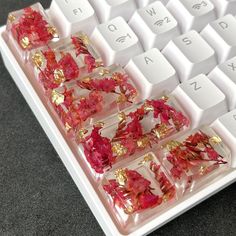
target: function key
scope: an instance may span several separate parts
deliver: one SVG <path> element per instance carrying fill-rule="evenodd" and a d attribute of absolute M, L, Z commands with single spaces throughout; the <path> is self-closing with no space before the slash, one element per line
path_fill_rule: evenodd
<path fill-rule="evenodd" d="M 118 16 L 124 17 L 123 18 L 127 21 L 128 21 L 136 9 L 137 8 L 136 1 L 136 0 L 89 0 L 91 4 L 94 8 L 97 14 L 99 19 L 102 23 L 112 19 Z"/>
<path fill-rule="evenodd" d="M 52 16 L 53 20 L 53 21 L 59 30 L 62 37 L 66 37 L 70 35 L 79 31 L 83 31 L 88 34 L 90 34 L 94 28 L 98 23 L 98 21 L 94 10 L 90 4 L 87 0 L 53 0 L 50 7 L 50 15 Z"/>

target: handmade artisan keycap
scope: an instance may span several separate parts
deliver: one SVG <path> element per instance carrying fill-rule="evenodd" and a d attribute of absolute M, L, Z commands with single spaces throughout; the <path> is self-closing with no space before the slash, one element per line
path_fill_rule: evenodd
<path fill-rule="evenodd" d="M 55 43 L 49 44 L 49 47 L 35 50 L 31 53 L 31 62 L 35 69 L 35 73 L 40 82 L 43 86 L 44 90 L 50 90 L 58 87 L 62 85 L 66 82 L 80 78 L 92 72 L 96 68 L 102 66 L 102 61 L 100 56 L 96 50 L 91 43 L 87 35 L 82 32 L 79 33 Z"/>
<path fill-rule="evenodd" d="M 9 42 L 12 46 L 15 52 L 16 51 L 23 61 L 27 61 L 29 54 L 30 50 L 43 46 L 47 45 L 49 42 L 58 40 L 59 36 L 58 36 L 56 28 L 52 25 L 50 19 L 49 19 L 40 3 L 36 3 L 36 4 L 18 11 L 12 12 L 8 15 L 7 26 L 7 31 L 9 39 Z"/>
<path fill-rule="evenodd" d="M 97 179 L 102 174 L 110 169 L 115 163 L 120 161 L 125 158 L 129 157 L 151 147 L 159 143 L 165 139 L 185 129 L 189 126 L 189 120 L 181 111 L 177 103 L 174 99 L 168 99 L 165 97 L 161 99 L 151 100 L 147 100 L 140 105 L 132 107 L 128 112 L 121 112 L 118 114 L 117 121 L 113 121 L 113 125 L 106 121 L 105 121 L 103 125 L 95 126 L 90 130 L 79 130 L 77 136 L 77 141 L 82 144 L 84 154 L 82 154 L 92 168 L 91 170 Z"/>
<path fill-rule="evenodd" d="M 104 197 L 109 204 L 112 211 L 120 224 L 125 227 L 140 223 L 145 220 L 153 214 L 155 214 L 162 209 L 174 202 L 177 198 L 175 185 L 163 167 L 161 167 L 160 163 L 154 153 L 149 152 L 127 165 L 122 166 L 122 167 L 111 172 L 105 176 L 100 189 Z"/>
<path fill-rule="evenodd" d="M 52 90 L 51 95 L 51 100 L 63 124 L 68 132 L 73 133 L 100 120 L 110 116 L 131 105 L 135 100 L 137 92 L 131 81 L 122 68 L 116 65 L 105 68 L 97 68 L 94 72 L 89 74 L 84 78 L 65 83 L 59 88 Z"/>
<path fill-rule="evenodd" d="M 165 145 L 163 146 L 161 151 L 157 154 L 161 161 L 164 166 L 175 181 L 177 188 L 181 190 L 182 194 L 193 191 L 197 187 L 202 183 L 207 181 L 209 182 L 211 178 L 220 174 L 220 172 L 226 170 L 230 165 L 230 153 L 228 149 L 225 145 L 220 137 L 210 128 L 205 127 L 198 130 L 193 131 L 182 138 L 175 140 L 170 141 Z"/>

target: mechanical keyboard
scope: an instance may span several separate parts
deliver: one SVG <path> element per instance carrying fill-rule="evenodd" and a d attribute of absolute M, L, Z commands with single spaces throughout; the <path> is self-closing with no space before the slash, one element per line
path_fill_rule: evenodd
<path fill-rule="evenodd" d="M 235 95 L 236 83 L 235 79 L 236 67 L 236 44 L 233 39 L 236 32 L 236 1 L 222 0 L 85 0 L 52 0 L 50 8 L 45 10 L 39 2 L 24 9 L 9 13 L 6 25 L 0 28 L 0 48 L 4 63 L 59 155 L 65 166 L 87 202 L 106 235 L 146 235 L 230 184 L 236 181 L 236 99 Z"/>

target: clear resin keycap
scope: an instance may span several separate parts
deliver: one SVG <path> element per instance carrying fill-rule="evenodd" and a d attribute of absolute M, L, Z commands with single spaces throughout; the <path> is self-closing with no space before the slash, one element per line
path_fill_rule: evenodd
<path fill-rule="evenodd" d="M 100 56 L 96 50 L 91 43 L 87 35 L 82 32 L 78 33 L 65 39 L 61 40 L 56 43 L 51 43 L 48 47 L 35 50 L 31 53 L 31 62 L 34 67 L 35 71 L 35 75 L 43 86 L 44 90 L 50 90 L 62 86 L 65 82 L 81 78 L 90 73 L 96 68 L 102 66 L 102 61 Z"/>
<path fill-rule="evenodd" d="M 51 23 L 43 8 L 39 2 L 31 6 L 14 12 L 12 12 L 8 15 L 7 26 L 8 38 L 9 36 L 9 42 L 12 46 L 14 51 L 16 51 L 23 61 L 27 60 L 29 56 L 29 52 L 33 49 L 44 46 L 52 41 L 56 41 L 59 37 L 56 29 Z"/>
<path fill-rule="evenodd" d="M 131 105 L 135 100 L 137 95 L 137 91 L 129 77 L 125 73 L 123 69 L 119 66 L 114 66 L 106 68 L 97 68 L 94 72 L 89 74 L 84 78 L 65 83 L 59 88 L 52 90 L 51 95 L 51 101 L 63 124 L 68 133 L 73 134 L 77 132 L 82 128 L 91 125 L 100 120 L 115 114 L 121 110 Z"/>
<path fill-rule="evenodd" d="M 92 129 L 88 130 L 82 129 L 77 132 L 77 140 L 82 146 L 82 154 L 91 167 L 94 175 L 97 179 L 102 174 L 107 171 L 116 163 L 124 159 L 126 159 L 136 154 L 153 147 L 167 138 L 184 130 L 189 126 L 189 120 L 181 110 L 174 98 L 164 97 L 161 99 L 146 100 L 143 104 L 133 106 L 129 111 L 121 112 L 117 115 L 116 121 L 113 120 L 113 125 L 106 121 L 103 124 L 95 125 Z"/>
<path fill-rule="evenodd" d="M 186 192 L 191 192 L 202 183 L 205 181 L 210 181 L 210 179 L 215 177 L 230 166 L 230 152 L 221 139 L 211 128 L 204 127 L 198 130 L 196 130 L 184 137 L 179 139 L 170 141 L 165 145 L 163 145 L 162 150 L 158 153 L 158 157 L 159 157 L 163 165 L 175 181 L 177 188 L 181 190 L 182 194 Z"/>
<path fill-rule="evenodd" d="M 177 198 L 175 185 L 159 162 L 156 156 L 151 152 L 150 152 L 140 157 L 131 163 L 113 171 L 106 175 L 100 187 L 102 193 L 104 198 L 107 202 L 113 214 L 117 219 L 117 220 L 125 229 L 148 219 L 148 217 L 159 212 L 163 209 L 171 205 Z"/>

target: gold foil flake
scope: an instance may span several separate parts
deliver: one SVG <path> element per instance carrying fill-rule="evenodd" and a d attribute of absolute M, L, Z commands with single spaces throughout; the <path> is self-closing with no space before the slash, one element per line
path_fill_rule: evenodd
<path fill-rule="evenodd" d="M 122 122 L 126 120 L 126 114 L 124 112 L 120 112 L 118 115 L 118 118 L 120 122 Z"/>
<path fill-rule="evenodd" d="M 110 73 L 111 72 L 107 69 L 103 68 L 99 70 L 99 75 L 103 76 Z"/>
<path fill-rule="evenodd" d="M 100 67 L 104 65 L 102 61 L 97 61 L 95 64 L 96 68 Z"/>
<path fill-rule="evenodd" d="M 196 147 L 201 150 L 205 149 L 205 145 L 201 142 L 199 143 L 198 143 Z"/>
<path fill-rule="evenodd" d="M 65 126 L 66 130 L 68 131 L 72 128 L 66 121 Z"/>
<path fill-rule="evenodd" d="M 58 38 L 59 37 L 58 34 L 57 29 L 55 27 L 49 26 L 47 29 L 48 33 L 52 35 L 54 38 Z"/>
<path fill-rule="evenodd" d="M 140 148 L 146 148 L 150 143 L 150 141 L 148 137 L 144 137 L 140 139 L 137 141 L 137 146 Z"/>
<path fill-rule="evenodd" d="M 89 131 L 85 129 L 80 129 L 77 134 L 78 140 L 80 142 L 84 140 L 85 134 Z"/>
<path fill-rule="evenodd" d="M 62 69 L 56 69 L 54 72 L 54 79 L 55 83 L 60 84 L 66 80 L 64 73 Z"/>
<path fill-rule="evenodd" d="M 12 23 L 14 22 L 16 18 L 13 14 L 9 14 L 8 16 L 8 20 L 11 24 Z"/>
<path fill-rule="evenodd" d="M 145 103 L 144 106 L 144 110 L 145 112 L 154 111 L 154 110 L 153 106 L 147 103 Z"/>
<path fill-rule="evenodd" d="M 168 133 L 168 127 L 164 124 L 161 125 L 157 128 L 153 129 L 152 131 L 156 136 L 158 139 L 161 139 L 165 137 Z"/>
<path fill-rule="evenodd" d="M 169 99 L 169 97 L 167 96 L 162 96 L 161 99 L 165 101 L 168 101 Z"/>
<path fill-rule="evenodd" d="M 90 40 L 88 36 L 85 34 L 81 34 L 79 37 L 82 41 L 85 46 L 88 46 L 90 44 Z"/>
<path fill-rule="evenodd" d="M 118 97 L 116 101 L 118 103 L 123 103 L 127 102 L 127 96 L 126 98 L 125 94 L 121 93 Z"/>
<path fill-rule="evenodd" d="M 115 176 L 116 180 L 119 184 L 119 185 L 124 186 L 127 180 L 126 170 L 121 168 L 121 169 L 116 170 L 115 172 Z"/>
<path fill-rule="evenodd" d="M 214 136 L 209 139 L 210 143 L 212 143 L 214 145 L 218 144 L 222 142 L 222 139 L 218 136 Z"/>
<path fill-rule="evenodd" d="M 53 90 L 51 95 L 52 99 L 52 102 L 58 106 L 59 105 L 64 102 L 65 97 L 64 96 L 64 95 L 60 93 L 55 90 Z"/>
<path fill-rule="evenodd" d="M 120 81 L 120 78 L 118 73 L 113 73 L 112 78 L 112 79 L 116 81 Z"/>
<path fill-rule="evenodd" d="M 145 156 L 143 160 L 138 164 L 140 165 L 144 165 L 145 163 L 153 161 L 154 158 L 152 154 L 149 154 Z"/>
<path fill-rule="evenodd" d="M 164 147 L 165 148 L 169 151 L 171 151 L 176 148 L 182 145 L 181 144 L 181 143 L 177 141 L 171 140 L 173 141 L 169 141 Z"/>
<path fill-rule="evenodd" d="M 81 80 L 82 82 L 87 84 L 91 82 L 91 78 L 90 77 L 86 77 Z"/>
<path fill-rule="evenodd" d="M 102 128 L 104 127 L 105 123 L 103 122 L 97 122 L 95 125 L 95 127 Z"/>
<path fill-rule="evenodd" d="M 127 152 L 127 148 L 120 144 L 121 143 L 117 143 L 113 145 L 112 148 L 112 152 L 114 153 L 119 157 L 124 156 Z"/>
<path fill-rule="evenodd" d="M 207 166 L 204 166 L 202 165 L 199 170 L 199 174 L 202 175 L 204 175 L 207 169 Z"/>
<path fill-rule="evenodd" d="M 32 57 L 32 60 L 35 66 L 38 68 L 42 67 L 43 63 L 44 59 L 43 61 L 43 56 L 40 52 L 36 52 Z"/>
<path fill-rule="evenodd" d="M 125 208 L 124 213 L 127 214 L 131 214 L 135 211 L 134 210 L 132 206 L 127 206 L 129 207 Z"/>
<path fill-rule="evenodd" d="M 26 37 L 24 37 L 21 39 L 20 43 L 23 49 L 24 48 L 25 49 L 29 47 L 30 46 L 30 42 L 29 38 L 25 36 Z"/>

